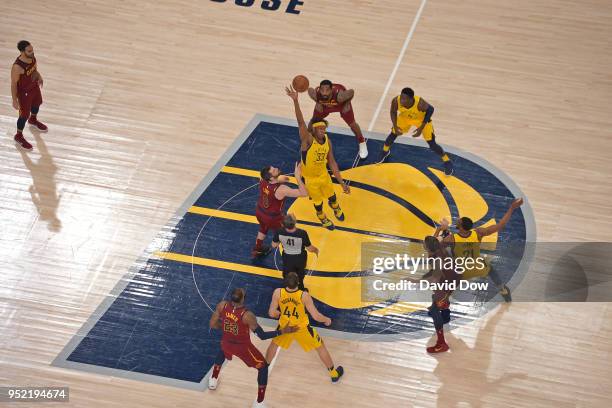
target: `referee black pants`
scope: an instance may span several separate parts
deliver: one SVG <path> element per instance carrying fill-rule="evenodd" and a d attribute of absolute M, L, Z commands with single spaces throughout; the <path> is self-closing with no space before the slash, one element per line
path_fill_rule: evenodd
<path fill-rule="evenodd" d="M 300 255 L 283 255 L 283 279 L 289 272 L 294 272 L 298 275 L 299 279 L 299 289 L 304 291 L 304 281 L 307 258 L 308 257 Z"/>

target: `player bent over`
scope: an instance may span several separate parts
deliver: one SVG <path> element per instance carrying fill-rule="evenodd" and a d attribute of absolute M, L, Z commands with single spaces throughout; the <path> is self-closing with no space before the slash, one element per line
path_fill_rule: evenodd
<path fill-rule="evenodd" d="M 310 326 L 306 309 L 315 320 L 323 323 L 327 326 L 331 326 L 331 319 L 320 313 L 315 306 L 309 293 L 299 289 L 299 277 L 295 272 L 291 272 L 286 275 L 284 288 L 279 288 L 274 291 L 269 310 L 269 316 L 279 320 L 279 328 L 297 326 L 297 331 L 283 334 L 273 339 L 268 348 L 266 354 L 266 360 L 270 363 L 276 354 L 278 347 L 288 349 L 295 339 L 305 352 L 315 349 L 328 371 L 333 383 L 337 383 L 344 373 L 342 365 L 335 367 L 331 357 L 316 329 Z"/>

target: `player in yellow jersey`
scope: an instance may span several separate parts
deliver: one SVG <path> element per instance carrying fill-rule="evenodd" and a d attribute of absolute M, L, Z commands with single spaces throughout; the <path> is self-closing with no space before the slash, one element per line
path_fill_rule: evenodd
<path fill-rule="evenodd" d="M 412 134 L 414 138 L 422 135 L 432 151 L 436 153 L 442 159 L 444 167 L 444 171 L 446 175 L 452 175 L 454 171 L 453 165 L 447 154 L 444 151 L 436 142 L 433 124 L 431 120 L 434 110 L 433 106 L 427 103 L 423 98 L 414 95 L 414 91 L 410 88 L 404 88 L 399 96 L 393 98 L 391 105 L 390 112 L 392 124 L 392 129 L 386 140 L 380 155 L 379 163 L 384 162 L 390 154 L 390 149 L 396 138 L 401 135 L 409 131 L 412 126 L 417 128 Z"/>
<path fill-rule="evenodd" d="M 515 209 L 519 208 L 523 203 L 523 198 L 517 198 L 511 204 L 509 208 L 502 218 L 497 224 L 486 227 L 481 227 L 473 229 L 473 221 L 467 217 L 461 217 L 457 222 L 456 227 L 459 232 L 451 234 L 447 233 L 443 240 L 446 244 L 452 248 L 452 253 L 455 258 L 470 258 L 476 260 L 481 257 L 480 252 L 481 241 L 485 237 L 503 230 Z M 467 280 L 476 277 L 488 276 L 498 288 L 499 292 L 506 302 L 511 302 L 511 296 L 510 290 L 503 282 L 501 278 L 488 262 L 485 262 L 484 267 L 476 266 L 465 270 L 461 278 Z M 449 225 L 448 220 L 442 220 L 435 232 L 434 236 L 438 236 L 442 233 L 448 231 Z"/>
<path fill-rule="evenodd" d="M 325 316 L 318 311 L 309 293 L 299 289 L 299 276 L 294 272 L 289 272 L 285 278 L 285 288 L 279 288 L 274 291 L 269 309 L 269 316 L 275 319 L 279 319 L 278 331 L 285 327 L 293 326 L 297 327 L 297 331 L 280 335 L 271 342 L 266 352 L 266 359 L 270 364 L 280 346 L 287 350 L 295 339 L 305 352 L 315 349 L 330 375 L 332 382 L 337 383 L 345 371 L 342 366 L 335 367 L 331 356 L 315 328 L 311 327 L 306 310 L 316 320 L 323 323 L 327 326 L 331 326 L 331 319 Z"/>
<path fill-rule="evenodd" d="M 298 93 L 290 86 L 285 88 L 287 94 L 293 101 L 297 120 L 299 127 L 299 132 L 301 143 L 302 175 L 310 198 L 313 202 L 317 216 L 324 227 L 330 230 L 334 230 L 334 225 L 323 211 L 323 200 L 327 199 L 329 205 L 332 209 L 336 218 L 340 221 L 344 221 L 344 214 L 338 203 L 331 178 L 327 169 L 328 165 L 336 179 L 342 187 L 344 193 L 350 194 L 350 189 L 341 176 L 338 165 L 333 154 L 331 141 L 326 132 L 327 122 L 323 120 L 312 123 L 312 134 L 307 127 L 298 100 Z"/>

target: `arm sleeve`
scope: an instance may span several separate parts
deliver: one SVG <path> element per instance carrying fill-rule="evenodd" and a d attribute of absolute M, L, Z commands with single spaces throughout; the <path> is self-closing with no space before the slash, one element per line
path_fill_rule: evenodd
<path fill-rule="evenodd" d="M 280 335 L 281 334 L 280 330 L 275 330 L 266 332 L 265 333 L 259 324 L 256 329 L 254 331 L 256 335 L 257 335 L 259 339 L 264 340 L 270 339 Z"/>
<path fill-rule="evenodd" d="M 424 121 L 424 123 L 428 123 L 431 119 L 432 116 L 434 112 L 434 110 L 433 106 L 430 105 L 427 110 L 425 114 Z"/>

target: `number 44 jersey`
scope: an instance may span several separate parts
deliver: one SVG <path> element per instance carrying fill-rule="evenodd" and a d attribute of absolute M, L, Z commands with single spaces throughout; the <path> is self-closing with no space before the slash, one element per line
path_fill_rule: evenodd
<path fill-rule="evenodd" d="M 281 288 L 280 293 L 279 306 L 281 313 L 279 321 L 279 325 L 282 329 L 287 326 L 296 326 L 303 329 L 309 325 L 309 319 L 302 301 L 302 295 L 303 291 L 298 289 L 294 291 L 289 291 L 285 288 Z"/>

